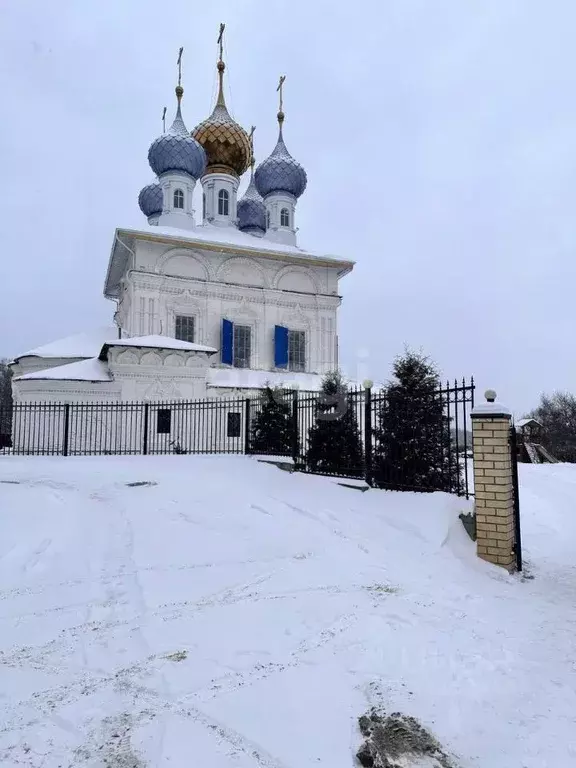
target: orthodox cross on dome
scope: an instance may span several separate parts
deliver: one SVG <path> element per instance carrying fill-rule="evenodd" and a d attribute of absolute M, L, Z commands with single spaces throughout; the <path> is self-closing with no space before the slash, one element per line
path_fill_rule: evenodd
<path fill-rule="evenodd" d="M 250 164 L 253 172 L 255 163 L 254 152 L 254 143 L 253 139 L 254 133 L 256 129 L 256 126 L 251 126 L 250 132 L 248 137 L 250 142 L 251 154 L 251 160 Z"/>
<path fill-rule="evenodd" d="M 166 117 L 167 107 L 165 107 L 163 108 L 162 121 L 163 129 L 163 133 L 165 133 L 165 121 Z"/>
<path fill-rule="evenodd" d="M 223 59 L 223 36 L 225 28 L 225 24 L 224 23 L 220 23 L 218 39 L 217 38 L 217 42 L 219 45 L 219 60 L 222 61 Z"/>
<path fill-rule="evenodd" d="M 183 47 L 180 47 L 178 55 L 177 63 L 178 69 L 178 86 L 181 86 L 181 69 L 182 61 Z"/>
<path fill-rule="evenodd" d="M 225 66 L 223 59 L 223 37 L 225 28 L 225 24 L 221 22 L 217 42 L 219 46 L 219 59 L 217 63 L 217 67 L 219 80 L 219 86 L 217 102 L 216 106 L 221 106 L 225 107 L 225 102 L 223 90 L 223 77 Z"/>
<path fill-rule="evenodd" d="M 285 75 L 279 77 L 279 83 L 277 88 L 277 92 L 279 92 L 279 110 L 282 111 L 283 109 L 283 85 L 285 81 L 286 77 Z"/>
<path fill-rule="evenodd" d="M 184 91 L 183 87 L 181 86 L 182 66 L 182 61 L 183 47 L 180 47 L 179 49 L 177 61 L 178 71 L 178 83 L 175 90 L 178 102 L 178 106 L 180 106 L 180 102 L 182 98 Z"/>
<path fill-rule="evenodd" d="M 285 75 L 279 77 L 279 83 L 277 89 L 278 94 L 279 92 L 279 109 L 277 117 L 280 124 L 284 121 L 283 104 L 283 85 L 285 81 L 286 77 Z"/>

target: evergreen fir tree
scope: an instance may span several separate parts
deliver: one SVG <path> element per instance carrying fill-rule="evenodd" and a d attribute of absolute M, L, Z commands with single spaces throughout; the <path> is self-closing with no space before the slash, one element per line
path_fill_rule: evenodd
<path fill-rule="evenodd" d="M 455 455 L 451 456 L 451 437 L 450 420 L 445 412 L 445 398 L 440 393 L 441 382 L 436 366 L 423 355 L 408 350 L 404 355 L 396 359 L 393 367 L 394 379 L 384 390 L 385 397 L 378 414 L 378 422 L 374 430 L 373 439 L 374 450 L 373 469 L 374 481 L 378 486 L 396 490 L 443 490 L 449 492 L 457 490 L 460 470 Z"/>
<path fill-rule="evenodd" d="M 261 395 L 260 406 L 252 422 L 251 429 L 251 452 L 258 454 L 286 456 L 292 455 L 293 449 L 294 432 L 292 418 L 292 412 L 290 395 L 280 390 L 267 386 Z"/>
<path fill-rule="evenodd" d="M 309 430 L 309 445 L 306 457 L 307 466 L 311 471 L 348 476 L 361 476 L 363 472 L 363 448 L 356 413 L 355 405 L 339 372 L 327 373 L 323 380 L 321 393 L 316 408 L 316 422 Z"/>

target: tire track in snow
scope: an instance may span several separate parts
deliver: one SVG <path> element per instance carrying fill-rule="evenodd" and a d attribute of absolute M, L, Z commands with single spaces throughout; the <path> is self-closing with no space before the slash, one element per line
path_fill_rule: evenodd
<path fill-rule="evenodd" d="M 50 701 L 56 700 L 68 704 L 77 700 L 82 693 L 91 693 L 107 685 L 117 683 L 131 673 L 144 672 L 145 666 L 164 654 L 152 655 L 128 667 L 124 667 L 107 673 L 87 665 L 80 669 L 66 664 L 64 660 L 71 650 L 67 638 L 54 640 L 40 647 L 29 646 L 7 654 L 0 653 L 0 664 L 15 667 L 27 666 L 41 671 L 57 673 L 67 672 L 80 677 L 69 684 L 46 689 L 16 703 L 15 707 L 33 706 L 43 700 Z M 205 597 L 195 603 L 198 613 L 207 608 L 229 605 L 238 601 L 234 598 L 244 591 L 271 578 L 273 571 L 249 582 L 220 590 L 213 595 Z M 84 633 L 76 632 L 79 637 L 81 645 L 80 651 L 85 657 L 91 645 L 102 639 L 102 633 L 91 636 L 89 643 L 84 644 Z M 130 622 L 114 620 L 107 623 L 106 628 L 115 628 Z M 56 663 L 51 663 L 45 658 L 50 655 L 57 655 Z M 103 627 L 92 626 L 95 631 Z"/>
<path fill-rule="evenodd" d="M 184 697 L 182 701 L 198 700 L 203 701 L 208 701 L 241 688 L 249 687 L 275 674 L 300 666 L 307 654 L 325 646 L 349 629 L 359 618 L 356 612 L 340 614 L 331 624 L 301 642 L 294 651 L 290 652 L 286 658 L 266 663 L 256 663 L 249 670 L 226 674 L 211 681 L 209 685 L 195 692 Z"/>
<path fill-rule="evenodd" d="M 331 624 L 302 641 L 289 655 L 284 661 L 265 664 L 256 664 L 246 673 L 228 674 L 212 682 L 209 687 L 183 697 L 174 702 L 165 700 L 160 694 L 134 682 L 128 677 L 123 682 L 123 689 L 131 692 L 138 698 L 139 703 L 148 702 L 174 714 L 183 715 L 192 719 L 214 732 L 223 740 L 252 758 L 260 768 L 288 768 L 285 764 L 266 751 L 262 746 L 207 714 L 191 700 L 208 701 L 241 688 L 249 687 L 271 676 L 300 665 L 307 654 L 325 646 L 352 626 L 358 620 L 358 614 L 354 612 L 339 615 Z M 200 697 L 209 691 L 213 695 Z"/>
<path fill-rule="evenodd" d="M 370 554 L 370 550 L 360 541 L 348 535 L 338 527 L 334 527 L 320 517 L 310 511 L 294 505 L 280 499 L 274 497 L 270 497 L 275 501 L 287 507 L 293 511 L 309 520 L 317 523 L 338 537 L 353 545 L 365 554 Z M 338 518 L 326 511 L 326 515 L 335 522 L 338 522 Z"/>
<path fill-rule="evenodd" d="M 227 587 L 220 591 L 195 601 L 185 601 L 165 604 L 151 614 L 166 621 L 172 621 L 181 617 L 182 613 L 174 609 L 191 608 L 192 612 L 186 614 L 186 618 L 192 618 L 207 609 L 234 605 L 244 602 L 250 603 L 291 599 L 310 594 L 318 594 L 337 595 L 370 592 L 374 585 L 352 585 L 345 587 L 338 585 L 325 585 L 267 594 L 253 593 L 244 594 L 245 590 L 263 583 L 273 576 L 272 573 L 234 587 Z M 8 653 L 0 652 L 0 663 L 10 666 L 18 666 L 22 661 L 29 665 L 35 664 L 37 669 L 52 669 L 53 665 L 41 660 L 45 657 L 70 650 L 70 639 L 83 638 L 87 632 L 108 631 L 123 626 L 128 626 L 140 620 L 140 614 L 123 620 L 113 620 L 97 623 L 88 621 L 61 631 L 61 637 L 38 646 L 26 646 Z M 107 604 L 94 601 L 93 606 L 104 606 Z M 101 674 L 101 670 L 92 670 L 97 674 Z M 98 634 L 93 637 L 97 639 L 102 635 Z M 93 640 L 89 634 L 90 639 L 88 646 Z"/>
<path fill-rule="evenodd" d="M 161 711 L 187 718 L 203 726 L 237 752 L 241 752 L 252 759 L 259 768 L 289 768 L 286 763 L 281 761 L 266 750 L 258 743 L 253 741 L 239 732 L 206 713 L 197 706 L 181 701 L 169 701 L 156 692 L 136 683 L 126 681 L 125 690 L 131 692 L 139 706 L 148 705 L 148 711 L 152 710 L 156 714 Z"/>
<path fill-rule="evenodd" d="M 307 558 L 312 557 L 311 553 L 296 552 L 297 553 L 270 558 L 220 561 L 193 564 L 144 566 L 130 571 L 102 572 L 100 576 L 89 576 L 78 579 L 69 579 L 57 582 L 50 582 L 31 587 L 14 588 L 0 592 L 0 601 L 11 598 L 22 596 L 33 596 L 43 594 L 47 591 L 64 587 L 75 587 L 90 583 L 96 583 L 105 584 L 110 581 L 121 576 L 131 576 L 135 574 L 152 573 L 170 573 L 182 571 L 191 571 L 201 569 L 217 569 L 221 567 L 230 567 L 248 565 L 269 565 L 277 562 L 290 561 L 297 559 L 303 559 L 303 554 Z"/>
<path fill-rule="evenodd" d="M 107 688 L 121 694 L 131 694 L 134 698 L 134 706 L 146 706 L 147 701 L 157 709 L 189 717 L 208 728 L 233 749 L 242 752 L 254 760 L 260 768 L 288 768 L 258 744 L 207 715 L 196 705 L 199 699 L 207 701 L 243 687 L 250 686 L 277 673 L 300 665 L 307 654 L 325 646 L 344 632 L 358 620 L 358 614 L 353 612 L 342 614 L 326 627 L 302 641 L 285 659 L 265 665 L 256 664 L 246 673 L 225 676 L 211 683 L 211 687 L 185 696 L 175 702 L 168 700 L 169 691 L 156 692 L 139 683 L 135 678 L 147 673 L 148 666 L 158 659 L 160 654 L 151 656 L 130 666 L 108 674 L 95 675 L 85 674 L 80 676 L 70 684 L 55 687 L 35 694 L 28 700 L 16 703 L 1 732 L 34 726 L 42 722 L 48 717 L 53 718 L 58 708 L 72 704 L 83 697 Z M 31 705 L 37 714 L 32 718 L 25 719 L 26 710 Z M 223 592 L 222 599 L 228 600 L 233 590 L 229 589 Z M 239 586 L 236 591 L 252 587 L 253 582 Z M 264 575 L 259 581 L 266 580 Z"/>

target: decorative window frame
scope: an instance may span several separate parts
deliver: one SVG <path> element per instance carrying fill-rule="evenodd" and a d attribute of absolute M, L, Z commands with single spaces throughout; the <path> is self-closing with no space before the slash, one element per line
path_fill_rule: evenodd
<path fill-rule="evenodd" d="M 239 306 L 227 308 L 225 312 L 225 317 L 233 323 L 250 327 L 251 331 L 251 350 L 250 369 L 257 369 L 261 367 L 261 357 L 260 346 L 262 321 L 259 314 L 250 309 L 244 302 Z"/>
<path fill-rule="evenodd" d="M 194 318 L 195 342 L 201 344 L 205 343 L 205 313 L 197 302 L 193 300 L 188 300 L 176 299 L 166 302 L 165 306 L 167 326 L 170 331 L 171 336 L 175 339 L 176 323 L 176 315 L 184 316 Z"/>
<path fill-rule="evenodd" d="M 177 318 L 179 317 L 193 320 L 193 337 L 192 343 L 200 343 L 197 341 L 198 337 L 198 317 L 196 313 L 191 313 L 188 311 L 184 312 L 175 311 L 173 315 L 173 328 L 174 338 L 178 338 L 176 335 Z M 185 341 L 190 341 L 187 339 L 181 339 Z"/>
<path fill-rule="evenodd" d="M 288 327 L 288 360 L 287 371 L 295 373 L 308 371 L 308 361 L 309 335 L 309 331 L 303 328 Z M 290 364 L 290 333 L 304 333 L 304 351 L 303 368 L 301 369 L 292 368 Z"/>
<path fill-rule="evenodd" d="M 305 362 L 304 373 L 312 372 L 312 348 L 314 324 L 312 319 L 308 318 L 304 312 L 298 306 L 293 312 L 285 312 L 281 315 L 279 324 L 291 331 L 304 331 L 305 335 Z M 289 367 L 286 369 L 276 369 L 290 371 Z M 291 372 L 296 373 L 296 371 Z"/>

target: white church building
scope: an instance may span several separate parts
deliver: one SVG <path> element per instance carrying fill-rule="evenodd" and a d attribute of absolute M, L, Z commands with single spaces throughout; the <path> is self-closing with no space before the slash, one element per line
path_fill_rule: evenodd
<path fill-rule="evenodd" d="M 218 98 L 212 114 L 189 133 L 182 116 L 183 87 L 176 86 L 176 113 L 170 128 L 152 142 L 147 158 L 155 179 L 139 193 L 139 206 L 147 220 L 140 230 L 119 228 L 115 231 L 104 283 L 104 296 L 115 303 L 114 325 L 49 343 L 18 355 L 12 363 L 14 403 L 103 403 L 192 400 L 253 393 L 268 384 L 317 391 L 322 374 L 338 366 L 337 314 L 340 303 L 339 280 L 352 270 L 354 262 L 306 251 L 297 244 L 297 204 L 307 185 L 306 171 L 289 153 L 283 139 L 282 78 L 280 82 L 279 140 L 269 156 L 254 170 L 253 136 L 233 120 L 225 104 L 223 82 L 225 69 L 220 41 Z M 194 216 L 193 193 L 199 181 L 203 200 L 201 217 Z M 245 192 L 238 198 L 242 178 L 250 174 Z"/>

